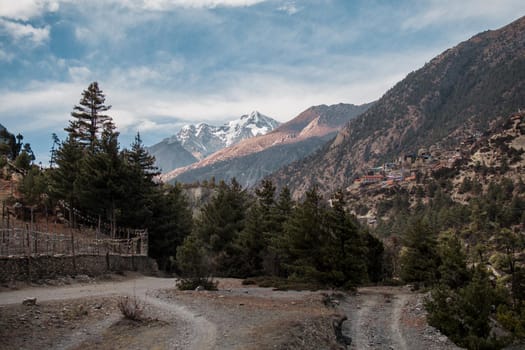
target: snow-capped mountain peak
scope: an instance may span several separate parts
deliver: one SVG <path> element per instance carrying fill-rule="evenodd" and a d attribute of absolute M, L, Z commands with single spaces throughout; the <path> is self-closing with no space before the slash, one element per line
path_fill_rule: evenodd
<path fill-rule="evenodd" d="M 157 164 L 164 172 L 168 172 L 176 168 L 184 166 L 203 159 L 209 155 L 229 146 L 233 145 L 245 139 L 260 135 L 266 134 L 276 128 L 279 124 L 277 121 L 258 112 L 254 111 L 239 118 L 231 121 L 221 126 L 213 126 L 206 123 L 190 124 L 184 125 L 177 134 L 167 138 L 155 145 L 149 147 L 149 152 L 157 158 Z"/>
<path fill-rule="evenodd" d="M 180 142 L 182 146 L 198 159 L 201 159 L 214 152 L 237 143 L 242 140 L 256 136 L 265 134 L 276 128 L 280 124 L 276 120 L 264 115 L 257 111 L 253 111 L 236 119 L 217 127 L 204 123 L 199 123 L 195 125 L 190 124 L 183 126 L 179 132 L 170 139 L 176 138 Z"/>

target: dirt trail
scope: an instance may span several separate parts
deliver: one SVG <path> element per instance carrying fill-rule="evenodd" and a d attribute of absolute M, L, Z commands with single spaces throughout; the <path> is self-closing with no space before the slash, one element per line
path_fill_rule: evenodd
<path fill-rule="evenodd" d="M 120 282 L 112 282 L 95 284 L 58 287 L 31 288 L 14 291 L 0 292 L 0 305 L 18 304 L 26 298 L 36 297 L 39 302 L 74 299 L 89 297 L 117 295 L 126 295 L 135 296 L 145 301 L 146 304 L 160 310 L 165 313 L 169 313 L 171 317 L 181 319 L 190 325 L 190 331 L 187 335 L 190 349 L 212 349 L 215 343 L 216 331 L 216 326 L 205 319 L 196 315 L 183 306 L 173 302 L 166 302 L 156 297 L 155 291 L 174 287 L 174 279 L 147 277 L 141 277 L 136 279 Z M 89 333 L 96 335 L 104 330 L 107 326 L 106 321 L 104 325 L 94 325 Z M 74 345 L 67 338 L 59 348 L 69 348 Z M 74 337 L 80 341 L 86 341 L 81 337 Z M 114 316 L 108 319 L 115 320 Z"/>
<path fill-rule="evenodd" d="M 146 302 L 148 316 L 153 318 L 153 322 L 139 327 L 123 324 L 115 302 L 112 310 L 105 303 L 101 317 L 91 316 L 96 322 L 87 323 L 56 333 L 56 339 L 46 348 L 55 349 L 83 349 L 87 347 L 98 350 L 120 349 L 137 350 L 146 348 L 167 349 L 321 349 L 334 348 L 335 334 L 331 324 L 335 313 L 344 313 L 349 319 L 343 323 L 343 334 L 352 338 L 352 344 L 347 348 L 362 350 L 370 349 L 389 350 L 417 349 L 434 350 L 454 350 L 459 349 L 437 330 L 427 324 L 422 294 L 414 293 L 405 287 L 372 287 L 360 288 L 356 294 L 334 304 L 339 304 L 337 309 L 328 308 L 323 304 L 326 294 L 322 292 L 281 292 L 266 288 L 242 286 L 239 280 L 220 280 L 219 291 L 214 292 L 180 291 L 174 289 L 174 279 L 140 277 L 131 280 L 59 287 L 31 288 L 14 291 L 0 292 L 0 306 L 10 310 L 10 316 L 4 317 L 4 322 L 19 321 L 24 330 L 28 321 L 32 321 L 38 328 L 41 324 L 39 317 L 44 318 L 38 309 L 25 308 L 20 305 L 22 300 L 34 296 L 43 306 L 45 301 L 60 301 L 73 304 L 83 302 L 90 310 L 101 301 L 88 301 L 92 298 L 120 295 L 135 295 Z M 53 338 L 50 327 L 49 331 L 41 332 L 37 335 L 27 334 L 29 338 L 21 347 L 32 348 L 37 346 L 40 337 Z M 16 316 L 17 306 L 25 315 L 23 320 Z"/>
<path fill-rule="evenodd" d="M 341 311 L 347 315 L 348 320 L 343 323 L 343 333 L 353 338 L 350 349 L 371 349 L 388 350 L 419 349 L 433 350 L 450 349 L 459 349 L 444 336 L 427 324 L 422 303 L 422 294 L 411 293 L 408 289 L 399 287 L 368 287 L 359 289 L 357 295 L 350 297 L 341 304 Z"/>

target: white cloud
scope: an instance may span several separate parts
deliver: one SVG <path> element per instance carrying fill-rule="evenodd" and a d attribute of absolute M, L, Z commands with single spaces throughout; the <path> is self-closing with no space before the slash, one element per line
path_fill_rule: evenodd
<path fill-rule="evenodd" d="M 12 125 L 18 125 L 18 127 L 13 129 L 24 130 L 32 130 L 45 129 L 53 126 L 61 122 L 62 128 L 67 125 L 63 122 L 69 120 L 69 114 L 72 110 L 73 105 L 77 103 L 80 99 L 81 93 L 87 86 L 83 86 L 73 83 L 43 82 L 34 82 L 18 91 L 0 90 L 0 115 L 10 120 Z M 28 123 L 27 116 L 31 116 L 31 123 Z M 20 116 L 25 116 L 25 118 L 20 118 Z"/>
<path fill-rule="evenodd" d="M 312 105 L 344 102 L 359 104 L 377 99 L 410 71 L 420 67 L 438 52 L 415 52 L 411 51 L 400 54 L 387 54 L 376 57 L 341 57 L 332 61 L 330 65 L 291 68 L 278 66 L 274 71 L 230 72 L 224 75 L 229 79 L 206 91 L 194 91 L 183 86 L 172 89 L 150 83 L 140 84 L 166 72 L 169 66 L 175 71 L 183 66 L 177 61 L 167 61 L 155 68 L 139 66 L 112 72 L 101 79 L 97 79 L 106 96 L 107 104 L 114 106 L 109 112 L 121 133 L 121 144 L 127 146 L 136 132 L 140 131 L 146 144 L 152 144 L 177 132 L 183 122 L 215 121 L 219 123 L 254 110 L 258 110 L 281 121 L 287 121 Z M 68 68 L 71 81 L 67 83 L 51 81 L 35 82 L 16 91 L 0 89 L 0 116 L 14 130 L 19 130 L 24 133 L 60 134 L 68 123 L 73 106 L 78 103 L 82 92 L 98 74 L 81 65 Z M 46 153 L 49 146 L 32 143 L 35 152 Z M 27 116 L 32 116 L 29 124 Z M 115 79 L 119 74 L 122 79 Z"/>
<path fill-rule="evenodd" d="M 45 26 L 41 28 L 34 27 L 30 24 L 26 24 L 4 20 L 0 18 L 0 29 L 6 32 L 17 41 L 21 40 L 28 39 L 35 44 L 41 44 L 49 39 L 50 30 L 50 26 Z"/>
<path fill-rule="evenodd" d="M 59 0 L 0 0 L 0 17 L 10 18 L 11 19 L 27 21 L 31 18 L 37 17 L 41 15 L 45 12 L 54 12 L 58 10 L 59 6 Z"/>
<path fill-rule="evenodd" d="M 83 66 L 73 66 L 75 67 L 70 67 L 68 68 L 68 72 L 73 82 L 84 83 L 88 82 L 91 78 L 92 74 L 91 70 L 87 67 Z"/>
<path fill-rule="evenodd" d="M 145 9 L 154 10 L 161 10 L 170 9 L 176 7 L 199 8 L 233 7 L 242 7 L 251 6 L 265 1 L 267 0 L 145 0 L 143 1 L 123 1 L 128 5 L 141 6 Z"/>
<path fill-rule="evenodd" d="M 278 10 L 281 11 L 288 13 L 289 15 L 293 15 L 299 12 L 299 8 L 296 5 L 295 1 L 292 1 L 288 2 L 279 7 Z"/>
<path fill-rule="evenodd" d="M 163 60 L 161 59 L 150 65 L 141 65 L 126 67 L 117 67 L 112 69 L 106 74 L 104 74 L 113 86 L 126 86 L 129 88 L 141 88 L 146 85 L 152 88 L 159 85 L 168 86 L 176 80 L 179 81 L 178 76 L 184 69 L 184 63 L 178 60 L 167 57 L 169 58 Z"/>
<path fill-rule="evenodd" d="M 403 29 L 416 30 L 424 28 L 428 26 L 449 23 L 459 22 L 463 20 L 476 19 L 480 19 L 503 20 L 507 21 L 521 14 L 525 11 L 525 3 L 521 0 L 500 0 L 496 1 L 490 0 L 464 0 L 460 1 L 454 0 L 431 0 L 428 7 L 424 7 L 421 11 L 416 11 L 413 15 L 402 22 L 401 26 Z"/>
<path fill-rule="evenodd" d="M 92 5 L 99 6 L 116 5 L 120 7 L 139 10 L 146 10 L 159 11 L 170 10 L 178 7 L 191 8 L 241 7 L 245 7 L 254 5 L 268 0 L 0 0 L 0 17 L 17 20 L 28 21 L 29 19 L 41 16 L 47 12 L 57 12 L 61 3 L 66 3 L 75 4 L 79 6 Z"/>

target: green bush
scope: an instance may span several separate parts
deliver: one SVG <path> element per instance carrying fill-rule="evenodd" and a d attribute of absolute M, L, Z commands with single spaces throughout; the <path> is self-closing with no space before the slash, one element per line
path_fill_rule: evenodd
<path fill-rule="evenodd" d="M 216 291 L 218 283 L 214 281 L 210 278 L 202 278 L 195 277 L 197 278 L 186 278 L 178 280 L 176 284 L 179 290 L 211 290 Z"/>

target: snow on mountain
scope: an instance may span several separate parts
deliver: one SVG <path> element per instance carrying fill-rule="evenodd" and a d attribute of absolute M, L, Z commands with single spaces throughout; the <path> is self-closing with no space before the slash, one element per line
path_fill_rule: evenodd
<path fill-rule="evenodd" d="M 279 122 L 254 110 L 249 114 L 241 116 L 239 119 L 233 120 L 221 126 L 213 126 L 206 123 L 190 124 L 183 126 L 177 134 L 165 139 L 157 144 L 149 148 L 150 153 L 156 157 L 158 166 L 162 165 L 162 171 L 167 172 L 182 166 L 188 165 L 188 162 L 193 163 L 190 159 L 194 157 L 196 162 L 226 147 L 231 146 L 243 140 L 268 133 L 279 126 Z M 181 149 L 188 153 L 181 162 L 175 152 L 181 153 Z"/>
<path fill-rule="evenodd" d="M 254 111 L 249 114 L 241 116 L 240 118 L 229 122 L 224 125 L 217 127 L 204 123 L 200 123 L 196 125 L 186 125 L 182 127 L 178 134 L 174 136 L 182 145 L 186 149 L 198 159 L 202 159 L 207 156 L 221 149 L 237 143 L 245 139 L 260 135 L 264 135 L 277 127 L 279 122 L 256 111 Z"/>
<path fill-rule="evenodd" d="M 226 147 L 230 146 L 242 140 L 256 136 L 263 135 L 271 131 L 277 127 L 279 123 L 273 119 L 254 111 L 248 115 L 243 115 L 239 119 L 231 121 L 227 124 L 217 128 L 215 134 L 224 142 Z"/>

